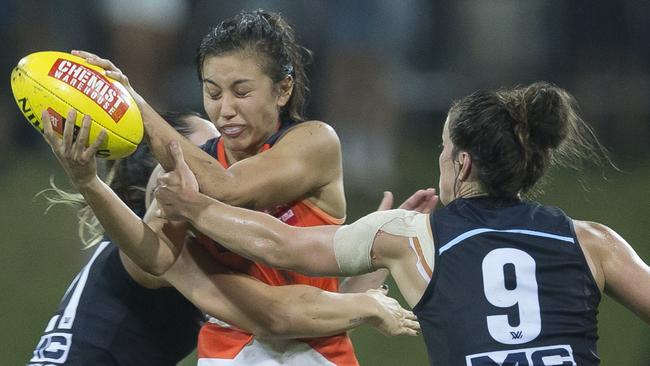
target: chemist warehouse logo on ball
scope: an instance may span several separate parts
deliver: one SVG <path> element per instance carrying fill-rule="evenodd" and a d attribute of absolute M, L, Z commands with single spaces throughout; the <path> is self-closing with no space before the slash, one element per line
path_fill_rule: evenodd
<path fill-rule="evenodd" d="M 82 65 L 66 59 L 58 59 L 54 64 L 48 74 L 49 76 L 61 81 L 75 88 L 83 93 L 109 114 L 114 121 L 118 122 L 128 109 L 129 105 L 120 95 L 120 91 L 107 79 L 102 75 L 97 72 Z"/>

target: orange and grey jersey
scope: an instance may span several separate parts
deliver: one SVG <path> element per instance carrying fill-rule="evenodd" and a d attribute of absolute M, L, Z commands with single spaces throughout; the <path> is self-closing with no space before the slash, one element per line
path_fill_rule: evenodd
<path fill-rule="evenodd" d="M 299 365 L 303 364 L 318 365 L 358 365 L 351 342 L 346 334 L 329 337 L 284 341 L 272 341 L 255 339 L 253 335 L 231 327 L 212 318 L 201 330 L 198 345 L 199 365 L 242 365 L 259 363 L 272 364 L 272 360 L 277 360 L 277 364 Z M 210 252 L 218 262 L 236 271 L 248 274 L 270 285 L 304 284 L 335 292 L 338 288 L 338 278 L 310 277 L 291 271 L 277 269 L 258 263 L 253 262 L 230 251 L 204 236 L 200 236 L 199 240 Z M 345 220 L 332 217 L 307 200 L 303 199 L 274 207 L 263 211 L 288 224 L 296 226 L 339 225 Z M 222 139 L 217 138 L 207 142 L 202 148 L 221 163 L 226 170 L 229 166 Z M 266 141 L 258 153 L 263 153 L 268 150 L 291 128 L 297 124 L 294 122 L 281 122 L 277 132 Z M 220 362 L 227 359 L 227 363 Z"/>

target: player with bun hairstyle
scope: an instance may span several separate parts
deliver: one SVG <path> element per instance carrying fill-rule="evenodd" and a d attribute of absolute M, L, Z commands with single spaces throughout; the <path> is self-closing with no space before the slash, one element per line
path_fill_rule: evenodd
<path fill-rule="evenodd" d="M 303 115 L 308 89 L 305 67 L 311 56 L 309 51 L 297 43 L 293 30 L 279 14 L 260 10 L 240 13 L 221 22 L 204 37 L 197 52 L 197 69 L 202 88 L 205 111 L 222 136 L 210 141 L 199 150 L 167 126 L 156 112 L 129 86 L 128 79 L 109 61 L 86 52 L 73 51 L 91 63 L 105 68 L 109 76 L 125 84 L 136 100 L 144 120 L 146 138 L 156 157 L 167 171 L 174 166 L 168 151 L 170 141 L 177 141 L 187 153 L 188 164 L 196 171 L 201 191 L 210 196 L 231 204 L 262 210 L 295 226 L 331 225 L 344 223 L 346 206 L 344 194 L 340 144 L 335 131 L 324 122 L 306 119 Z M 272 344 L 215 319 L 202 328 L 199 338 L 199 362 L 214 365 L 226 362 L 230 364 L 281 363 L 324 365 L 358 365 L 351 342 L 345 333 L 323 338 Z M 201 241 L 216 261 L 236 271 L 246 273 L 271 285 L 305 284 L 329 291 L 338 291 L 338 279 L 309 277 L 291 271 L 279 270 L 247 260 L 225 249 L 220 245 L 199 235 Z M 166 231 L 153 236 L 134 238 L 126 232 L 118 246 L 133 251 L 126 253 L 146 271 L 159 275 L 166 274 L 179 252 L 166 244 L 176 235 Z M 148 256 L 134 247 L 137 243 L 137 248 L 167 248 Z M 428 209 L 434 204 L 433 191 L 423 191 Z M 97 201 L 95 211 L 109 207 Z M 115 226 L 112 230 L 123 231 L 124 227 Z M 380 284 L 386 275 L 378 273 Z M 177 225 L 177 231 L 183 229 L 183 225 Z M 162 255 L 166 260 L 157 262 Z"/>
<path fill-rule="evenodd" d="M 565 90 L 543 81 L 528 86 L 492 91 L 478 91 L 453 103 L 442 131 L 443 148 L 439 158 L 440 174 L 440 198 L 445 207 L 430 214 L 393 210 L 373 213 L 349 225 L 337 227 L 296 228 L 261 214 L 227 205 L 198 192 L 191 172 L 178 145 L 170 145 L 176 161 L 176 169 L 160 178 L 156 196 L 165 216 L 171 220 L 186 219 L 196 228 L 234 251 L 254 260 L 315 275 L 353 275 L 387 267 L 420 321 L 432 365 L 491 365 L 495 364 L 574 365 L 598 365 L 599 359 L 596 349 L 598 304 L 604 292 L 623 304 L 645 321 L 650 323 L 650 268 L 621 236 L 603 224 L 569 218 L 558 208 L 522 200 L 522 195 L 534 188 L 553 165 L 562 165 L 579 169 L 584 160 L 609 161 L 608 155 L 590 128 L 578 115 L 575 99 Z"/>

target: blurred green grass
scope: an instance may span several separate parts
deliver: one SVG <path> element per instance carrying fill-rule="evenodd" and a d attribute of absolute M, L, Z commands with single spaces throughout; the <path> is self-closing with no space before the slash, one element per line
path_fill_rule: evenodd
<path fill-rule="evenodd" d="M 0 165 L 0 189 L 3 207 L 0 211 L 0 219 L 3 253 L 0 257 L 0 267 L 4 271 L 0 280 L 0 321 L 3 325 L 0 337 L 0 356 L 2 365 L 20 365 L 27 361 L 41 333 L 69 283 L 86 261 L 92 251 L 82 251 L 76 235 L 76 220 L 71 209 L 59 207 L 52 209 L 48 215 L 43 215 L 45 205 L 42 199 L 33 201 L 34 194 L 48 185 L 49 176 L 53 174 L 57 183 L 67 186 L 67 180 L 49 150 L 15 151 L 10 159 L 4 158 Z M 600 170 L 587 173 L 590 190 L 585 192 L 572 174 L 558 173 L 538 200 L 560 206 L 572 217 L 605 223 L 627 239 L 645 261 L 650 262 L 650 248 L 647 241 L 650 224 L 650 164 L 642 160 L 621 166 L 625 172 L 621 173 L 605 168 L 608 180 L 603 180 Z M 650 327 L 614 301 L 605 297 L 600 309 L 599 351 L 604 365 L 643 366 L 650 364 Z M 392 189 L 399 203 L 415 189 L 437 184 L 437 151 L 413 144 L 403 144 L 400 151 L 398 173 L 393 181 L 355 191 L 348 188 L 349 220 L 353 220 L 374 209 L 379 201 L 383 190 Z M 421 336 L 415 339 L 405 337 L 387 338 L 368 328 L 362 328 L 351 333 L 359 359 L 363 365 L 427 365 L 424 346 Z M 195 356 L 191 356 L 181 364 L 186 366 L 195 364 Z M 396 296 L 404 303 L 392 284 L 392 295 Z"/>

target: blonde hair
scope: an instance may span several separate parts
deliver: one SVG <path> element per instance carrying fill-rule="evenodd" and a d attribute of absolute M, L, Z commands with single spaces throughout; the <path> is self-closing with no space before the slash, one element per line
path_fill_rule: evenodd
<path fill-rule="evenodd" d="M 79 223 L 77 232 L 82 244 L 82 249 L 89 249 L 101 242 L 104 234 L 104 230 L 99 221 L 94 214 L 92 210 L 80 193 L 72 192 L 62 189 L 55 184 L 53 176 L 49 179 L 49 187 L 37 193 L 35 197 L 43 197 L 47 202 L 47 206 L 44 213 L 47 214 L 53 206 L 61 204 L 71 207 L 77 211 L 76 215 Z M 114 178 L 120 161 L 116 161 L 109 170 L 104 181 L 110 186 Z"/>

